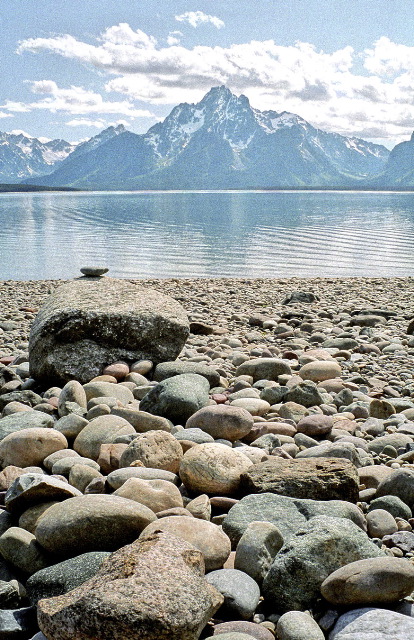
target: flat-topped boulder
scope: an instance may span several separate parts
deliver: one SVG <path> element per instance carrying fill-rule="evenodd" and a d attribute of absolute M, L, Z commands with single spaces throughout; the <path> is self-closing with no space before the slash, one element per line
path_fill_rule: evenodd
<path fill-rule="evenodd" d="M 87 277 L 65 283 L 52 293 L 38 312 L 31 329 L 29 344 L 30 373 L 37 380 L 66 382 L 74 378 L 84 383 L 99 375 L 107 364 L 120 360 L 131 362 L 146 359 L 156 363 L 174 360 L 180 352 L 189 334 L 189 324 L 187 316 L 181 305 L 172 298 L 157 291 L 119 279 Z"/>

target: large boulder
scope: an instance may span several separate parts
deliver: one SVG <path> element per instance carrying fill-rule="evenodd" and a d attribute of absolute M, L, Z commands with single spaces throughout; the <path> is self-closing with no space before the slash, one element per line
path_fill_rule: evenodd
<path fill-rule="evenodd" d="M 295 498 L 304 498 L 318 500 L 345 500 L 357 503 L 359 495 L 359 482 L 356 468 L 350 461 L 343 459 L 314 458 L 308 459 L 285 459 L 274 456 L 268 460 L 254 465 L 241 475 L 241 491 L 246 494 L 268 492 Z"/>
<path fill-rule="evenodd" d="M 349 502 L 338 500 L 321 501 L 306 499 L 300 499 L 268 493 L 249 495 L 243 498 L 232 507 L 223 522 L 223 530 L 229 537 L 234 547 L 235 547 L 251 522 L 258 521 L 263 521 L 272 523 L 279 529 L 286 543 L 307 521 L 317 516 L 341 518 L 352 521 L 362 529 L 366 527 L 364 516 L 357 506 Z"/>
<path fill-rule="evenodd" d="M 54 291 L 42 306 L 33 323 L 29 341 L 30 375 L 39 380 L 68 382 L 72 378 L 84 383 L 100 374 L 106 364 L 119 360 L 133 362 L 143 359 L 159 362 L 176 359 L 189 335 L 189 321 L 181 305 L 171 298 L 157 291 L 123 280 L 108 278 L 86 278 L 70 281 Z"/>
<path fill-rule="evenodd" d="M 169 534 L 157 532 L 145 539 L 137 541 L 111 555 L 95 576 L 79 587 L 62 596 L 40 601 L 38 607 L 40 628 L 49 640 L 95 640 L 99 638 L 138 640 L 197 640 L 204 626 L 223 602 L 223 596 L 204 580 L 204 564 L 201 552 L 188 543 Z"/>
<path fill-rule="evenodd" d="M 278 609 L 284 611 L 297 610 L 304 611 L 313 607 L 320 596 L 321 585 L 329 575 L 341 567 L 354 561 L 386 555 L 367 536 L 362 530 L 349 520 L 329 517 L 315 517 L 298 530 L 280 550 L 263 582 L 263 594 L 269 605 L 277 605 Z"/>

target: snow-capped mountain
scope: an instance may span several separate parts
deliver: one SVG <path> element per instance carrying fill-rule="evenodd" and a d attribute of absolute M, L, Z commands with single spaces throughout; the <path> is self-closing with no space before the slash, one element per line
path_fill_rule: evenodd
<path fill-rule="evenodd" d="M 29 176 L 40 176 L 50 173 L 70 154 L 74 151 L 76 145 L 71 144 L 63 140 L 56 139 L 44 143 L 36 138 L 29 137 L 22 133 L 15 134 L 0 132 L 0 183 L 16 183 Z"/>
<path fill-rule="evenodd" d="M 163 122 L 155 124 L 146 134 L 138 135 L 122 130 L 96 143 L 88 142 L 74 151 L 52 174 L 40 180 L 27 180 L 32 184 L 102 189 L 181 188 L 253 188 L 355 185 L 382 172 L 389 155 L 387 148 L 355 138 L 349 138 L 317 129 L 297 115 L 285 112 L 260 111 L 251 107 L 247 97 L 234 95 L 225 87 L 217 87 L 210 90 L 198 104 L 183 103 L 175 107 Z"/>

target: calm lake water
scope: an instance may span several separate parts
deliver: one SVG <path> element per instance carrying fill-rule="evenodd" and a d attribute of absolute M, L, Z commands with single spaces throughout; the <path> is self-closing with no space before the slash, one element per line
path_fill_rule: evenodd
<path fill-rule="evenodd" d="M 81 266 L 98 264 L 107 266 L 114 277 L 202 277 L 383 276 L 414 276 L 414 193 L 256 191 L 250 192 L 129 192 L 49 193 L 0 194 L 0 279 L 47 279 L 76 277 Z"/>

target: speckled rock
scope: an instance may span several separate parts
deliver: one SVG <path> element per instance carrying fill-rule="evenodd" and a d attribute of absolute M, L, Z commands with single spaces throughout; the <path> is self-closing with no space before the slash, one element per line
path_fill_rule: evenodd
<path fill-rule="evenodd" d="M 208 404 L 209 398 L 208 396 L 210 387 L 207 379 L 197 374 L 181 374 L 164 380 L 150 390 L 144 397 L 140 404 L 140 409 L 149 413 L 167 418 L 175 424 L 185 424 L 189 417 L 197 411 Z"/>
<path fill-rule="evenodd" d="M 106 560 L 96 575 L 85 583 L 64 596 L 40 601 L 39 606 L 39 626 L 49 640 L 93 640 L 106 637 L 115 640 L 197 640 L 204 626 L 223 601 L 223 597 L 203 579 L 204 567 L 201 553 L 191 545 L 172 536 L 158 532 L 147 539 L 138 541 L 121 549 Z"/>
<path fill-rule="evenodd" d="M 291 611 L 282 615 L 279 619 L 277 625 L 277 636 L 279 640 L 325 640 L 325 635 L 315 620 L 307 613 L 299 611 Z"/>
<path fill-rule="evenodd" d="M 313 606 L 319 596 L 321 584 L 333 571 L 356 560 L 384 556 L 384 552 L 371 542 L 363 531 L 352 522 L 344 518 L 314 517 L 291 537 L 277 555 L 263 583 L 263 593 L 269 604 L 277 604 L 279 610 L 285 611 L 294 610 L 305 610 Z"/>
<path fill-rule="evenodd" d="M 356 503 L 359 496 L 359 482 L 356 468 L 351 462 L 340 459 L 317 458 L 288 460 L 280 457 L 273 457 L 267 461 L 256 464 L 241 475 L 241 490 L 244 495 L 255 493 L 273 493 L 294 498 L 304 498 L 316 500 L 345 500 Z"/>
<path fill-rule="evenodd" d="M 361 529 L 365 529 L 365 518 L 357 506 L 345 501 L 334 500 L 328 501 L 321 501 L 292 498 L 269 493 L 262 494 L 252 494 L 241 499 L 230 509 L 223 523 L 223 531 L 230 537 L 234 549 L 250 523 L 254 521 L 264 521 L 273 523 L 280 531 L 286 543 L 309 519 L 315 516 L 319 516 L 349 519 Z"/>
<path fill-rule="evenodd" d="M 174 436 L 167 432 L 159 430 L 145 432 L 139 435 L 130 443 L 122 454 L 120 460 L 120 467 L 129 467 L 133 461 L 140 461 L 146 467 L 162 469 L 176 473 L 178 472 L 183 455 L 182 447 Z"/>
<path fill-rule="evenodd" d="M 206 581 L 220 592 L 224 597 L 224 602 L 217 613 L 219 618 L 230 618 L 231 619 L 235 617 L 247 620 L 253 616 L 260 598 L 260 590 L 258 585 L 250 576 L 243 572 L 236 569 L 222 569 L 210 572 L 206 576 Z"/>
<path fill-rule="evenodd" d="M 147 359 L 157 362 L 176 359 L 189 334 L 189 323 L 183 308 L 171 298 L 156 291 L 135 285 L 127 281 L 108 278 L 84 278 L 65 283 L 51 294 L 38 313 L 32 326 L 29 342 L 29 352 L 31 375 L 38 380 L 66 381 L 76 379 L 84 383 L 99 375 L 106 364 L 120 360 L 133 361 Z"/>

